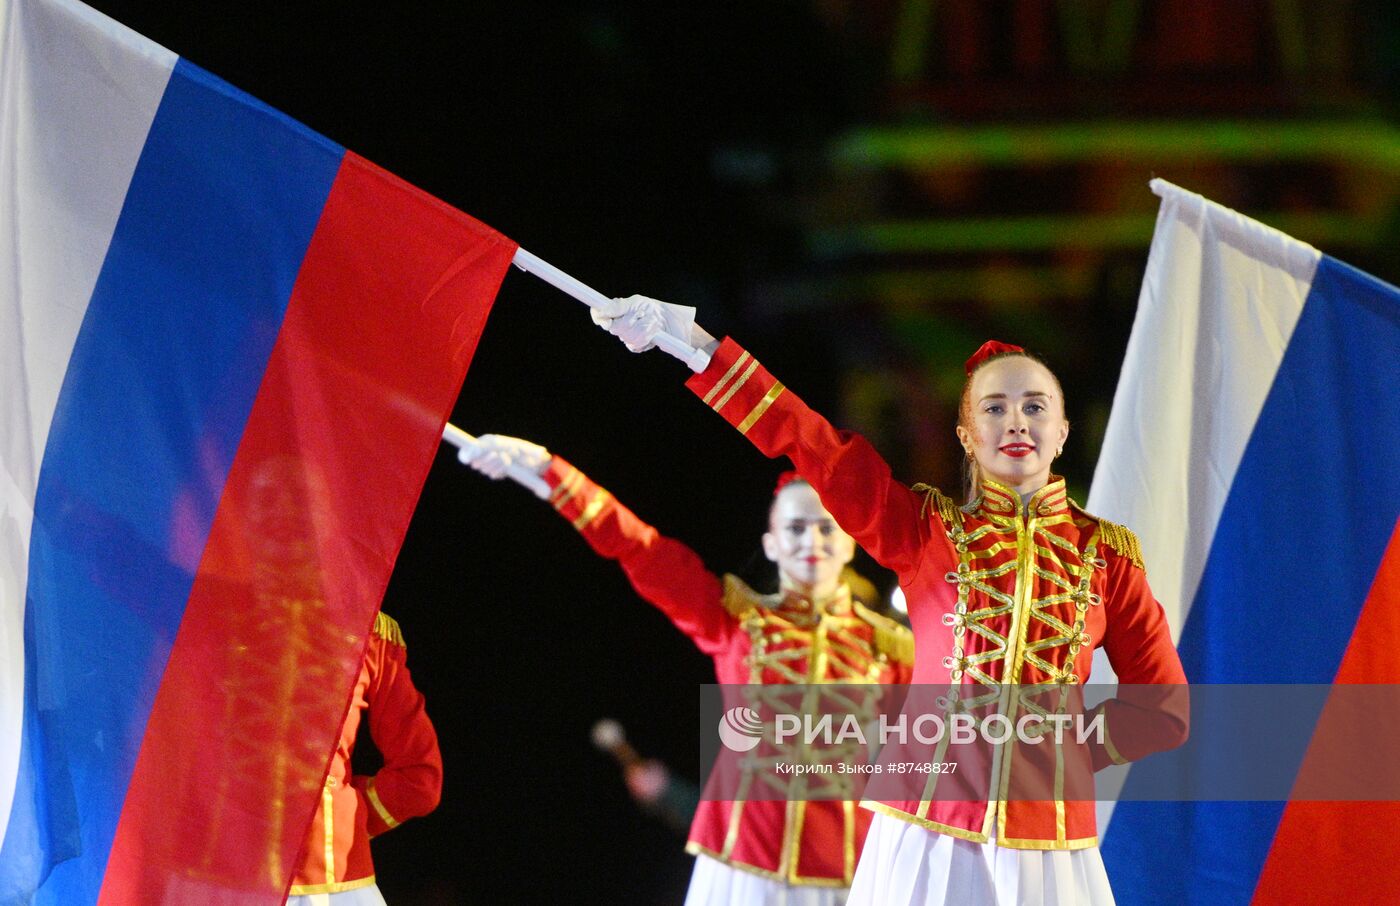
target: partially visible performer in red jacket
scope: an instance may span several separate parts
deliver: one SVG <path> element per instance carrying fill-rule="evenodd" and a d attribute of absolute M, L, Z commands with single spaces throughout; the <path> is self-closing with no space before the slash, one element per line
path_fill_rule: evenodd
<path fill-rule="evenodd" d="M 486 434 L 465 457 L 474 469 L 498 479 L 512 466 L 543 477 L 551 489 L 548 500 L 599 555 L 618 561 L 637 593 L 657 607 L 713 661 L 720 684 L 907 683 L 912 660 L 912 635 L 906 628 L 854 601 L 842 573 L 855 554 L 854 542 L 828 513 L 810 484 L 790 473 L 780 480 L 770 507 L 768 531 L 761 537 L 765 555 L 777 565 L 781 589 L 774 595 L 759 594 L 735 576 L 712 574 L 690 548 L 652 528 L 569 463 L 538 446 L 516 438 Z M 687 850 L 697 857 L 686 906 L 836 906 L 843 903 L 872 816 L 847 800 L 788 801 L 754 800 L 744 802 L 701 800 L 688 837 Z"/>
<path fill-rule="evenodd" d="M 729 338 L 720 343 L 693 323 L 694 310 L 635 296 L 594 311 L 594 320 L 636 352 L 651 348 L 659 332 L 681 338 L 712 356 L 687 386 L 769 457 L 788 456 L 842 525 L 880 563 L 899 575 L 916 641 L 915 682 L 946 687 L 950 708 L 992 709 L 1009 721 L 1059 716 L 1043 693 L 1062 697 L 1088 679 L 1094 648 L 1103 647 L 1124 691 L 1098 708 L 1103 735 L 1075 747 L 1012 742 L 977 749 L 983 761 L 946 776 L 933 772 L 900 799 L 862 803 L 876 814 L 852 889 L 850 904 L 1105 904 L 1114 902 L 1097 846 L 1091 772 L 1111 763 L 1126 763 L 1185 741 L 1188 723 L 1184 675 L 1163 610 L 1148 588 L 1137 539 L 1128 529 L 1087 514 L 1067 497 L 1064 480 L 1050 471 L 1069 433 L 1063 393 L 1054 373 L 1019 347 L 990 341 L 968 360 L 957 435 L 969 463 L 969 488 L 963 505 L 927 486 L 903 486 L 871 445 L 857 434 L 837 431 Z M 941 743 L 919 752 L 921 762 L 942 763 L 948 754 Z M 1060 784 L 1081 775 L 1089 790 L 1070 796 Z M 975 781 L 974 796 L 957 786 Z"/>
<path fill-rule="evenodd" d="M 406 646 L 400 628 L 393 619 L 380 612 L 376 617 L 349 711 L 343 726 L 315 817 L 309 829 L 290 892 L 288 906 L 386 906 L 376 886 L 369 839 L 396 827 L 407 819 L 426 815 L 438 805 L 442 784 L 442 763 L 435 730 L 425 711 L 424 698 L 415 687 L 406 664 Z M 351 775 L 350 762 L 361 721 L 367 711 L 370 736 L 383 758 L 383 767 L 373 776 Z"/>

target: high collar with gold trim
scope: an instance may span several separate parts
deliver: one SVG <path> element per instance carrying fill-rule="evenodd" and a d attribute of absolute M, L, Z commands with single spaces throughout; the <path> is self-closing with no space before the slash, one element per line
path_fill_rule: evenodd
<path fill-rule="evenodd" d="M 776 595 L 777 600 L 771 605 L 771 610 L 795 622 L 815 622 L 827 615 L 838 616 L 849 616 L 853 611 L 851 592 L 848 584 L 842 583 L 836 590 L 826 597 L 819 599 L 804 595 L 790 589 L 783 589 Z"/>
<path fill-rule="evenodd" d="M 991 479 L 983 478 L 980 496 L 972 503 L 973 512 L 981 511 L 987 517 L 1013 518 L 1021 512 L 1021 497 L 1016 491 Z M 1052 474 L 1048 483 L 1034 494 L 1027 502 L 1025 512 L 1033 516 L 1042 518 L 1068 512 L 1069 502 L 1064 477 Z"/>

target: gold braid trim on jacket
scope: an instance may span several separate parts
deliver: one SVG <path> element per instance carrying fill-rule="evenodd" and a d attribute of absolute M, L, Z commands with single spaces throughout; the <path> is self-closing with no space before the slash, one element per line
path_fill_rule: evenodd
<path fill-rule="evenodd" d="M 1125 526 L 1099 518 L 1101 541 L 1106 544 L 1122 556 L 1127 558 L 1136 566 L 1141 569 L 1145 569 L 1140 544 L 1137 535 L 1130 529 Z"/>
<path fill-rule="evenodd" d="M 762 603 L 764 597 L 757 592 L 741 579 L 732 574 L 724 574 L 723 579 L 723 593 L 722 602 L 725 609 L 735 619 L 742 620 Z"/>
<path fill-rule="evenodd" d="M 956 525 L 959 517 L 959 508 L 955 501 L 945 495 L 936 488 L 926 483 L 917 483 L 910 489 L 916 493 L 921 493 L 925 495 L 925 499 L 920 511 L 920 518 L 924 518 L 930 509 L 935 509 L 946 524 Z"/>
<path fill-rule="evenodd" d="M 380 611 L 376 616 L 372 632 L 384 640 L 405 648 L 407 648 L 399 625 L 395 619 Z"/>
<path fill-rule="evenodd" d="M 857 601 L 852 604 L 856 614 L 873 628 L 874 646 L 877 652 L 886 654 L 891 660 L 911 666 L 914 661 L 914 640 L 912 632 L 900 623 L 874 611 Z"/>

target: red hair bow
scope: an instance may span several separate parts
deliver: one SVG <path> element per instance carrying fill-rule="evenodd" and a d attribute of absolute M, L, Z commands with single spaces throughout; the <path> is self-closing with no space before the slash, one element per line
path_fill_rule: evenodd
<path fill-rule="evenodd" d="M 1021 353 L 1025 351 L 1022 347 L 993 340 L 988 340 L 966 361 L 965 366 L 966 374 L 970 376 L 981 363 L 993 356 L 1006 353 Z"/>
<path fill-rule="evenodd" d="M 789 470 L 782 473 L 777 478 L 773 494 L 775 498 L 787 485 L 795 481 L 805 481 L 796 471 Z"/>

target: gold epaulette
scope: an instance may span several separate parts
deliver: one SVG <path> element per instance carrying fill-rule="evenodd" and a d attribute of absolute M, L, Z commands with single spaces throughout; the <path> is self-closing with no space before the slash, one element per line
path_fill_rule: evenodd
<path fill-rule="evenodd" d="M 958 524 L 960 515 L 956 502 L 931 485 L 924 483 L 918 483 L 912 486 L 911 491 L 924 494 L 924 502 L 920 511 L 920 518 L 924 518 L 930 509 L 936 510 L 944 522 L 950 526 Z"/>
<path fill-rule="evenodd" d="M 874 583 L 854 570 L 851 566 L 847 565 L 842 569 L 841 580 L 849 589 L 852 602 L 873 602 L 879 600 L 879 592 Z"/>
<path fill-rule="evenodd" d="M 1136 566 L 1141 569 L 1145 568 L 1139 540 L 1136 534 L 1130 528 L 1104 519 L 1098 518 L 1101 541 L 1122 556 L 1127 558 Z"/>
<path fill-rule="evenodd" d="M 406 646 L 400 627 L 396 620 L 381 611 L 376 616 L 372 632 L 384 640 L 405 648 Z"/>
<path fill-rule="evenodd" d="M 748 614 L 762 606 L 765 602 L 765 597 L 754 590 L 745 582 L 737 576 L 730 574 L 725 574 L 723 578 L 723 605 L 727 612 L 737 619 L 742 619 Z"/>
<path fill-rule="evenodd" d="M 891 660 L 904 664 L 914 664 L 914 638 L 912 632 L 897 621 L 877 613 L 857 601 L 853 603 L 856 614 L 873 628 L 876 651 L 887 655 Z"/>

